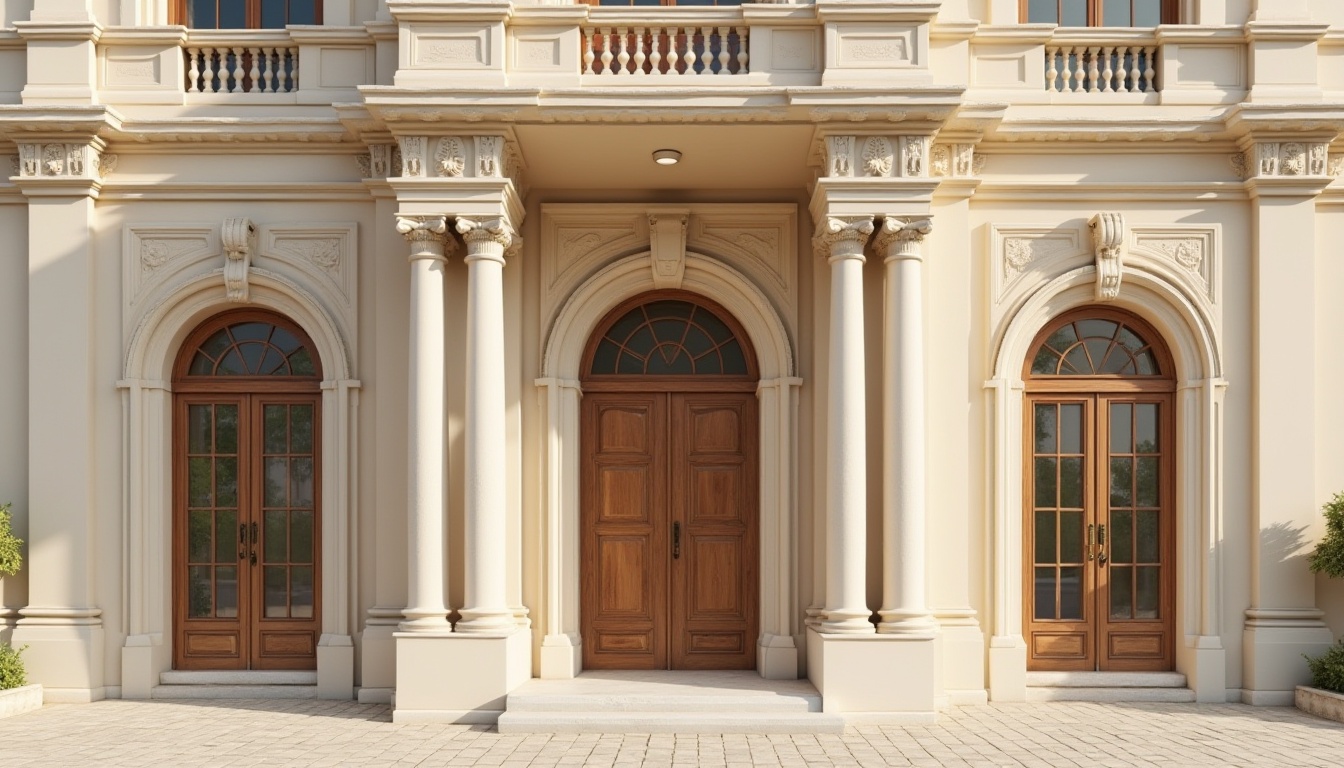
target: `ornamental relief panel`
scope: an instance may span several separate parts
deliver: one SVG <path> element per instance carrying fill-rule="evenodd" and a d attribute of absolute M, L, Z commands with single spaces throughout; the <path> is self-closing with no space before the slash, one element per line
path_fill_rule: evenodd
<path fill-rule="evenodd" d="M 18 163 L 16 175 L 25 178 L 91 178 L 98 175 L 103 166 L 99 153 L 94 146 L 87 144 L 45 143 L 18 143 Z"/>
<path fill-rule="evenodd" d="M 930 149 L 931 141 L 928 136 L 840 135 L 825 136 L 821 143 L 821 153 L 823 161 L 822 176 L 843 178 L 850 177 L 888 178 L 903 177 L 925 178 L 931 175 Z M 966 169 L 969 175 L 970 156 L 966 155 Z"/>
<path fill-rule="evenodd" d="M 1338 166 L 1333 167 L 1327 142 L 1257 142 L 1251 146 L 1247 152 L 1232 154 L 1229 159 L 1234 174 L 1243 180 L 1255 177 L 1334 176 L 1339 174 Z"/>
<path fill-rule="evenodd" d="M 1194 289 L 1197 295 L 1216 305 L 1220 300 L 1219 292 L 1221 283 L 1218 253 L 1220 228 L 1216 226 L 1165 225 L 1158 227 L 1133 227 L 1130 234 L 1131 252 L 1135 257 L 1147 257 L 1154 267 L 1170 273 L 1172 277 Z"/>
<path fill-rule="evenodd" d="M 494 135 L 470 136 L 400 136 L 392 159 L 386 162 L 380 145 L 372 146 L 367 160 L 360 159 L 361 173 L 373 178 L 385 178 L 388 174 L 381 171 L 390 170 L 394 176 L 413 178 L 512 178 L 518 183 L 521 164 L 516 146 L 508 142 L 504 136 Z"/>

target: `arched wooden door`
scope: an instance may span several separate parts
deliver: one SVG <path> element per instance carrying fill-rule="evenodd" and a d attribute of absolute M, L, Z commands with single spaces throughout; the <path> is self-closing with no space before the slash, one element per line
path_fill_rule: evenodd
<path fill-rule="evenodd" d="M 581 624 L 585 669 L 755 669 L 759 583 L 756 364 L 744 332 L 724 310 L 695 295 L 668 291 L 642 295 L 616 308 L 599 326 L 589 344 L 584 361 L 581 444 Z"/>
<path fill-rule="evenodd" d="M 173 580 L 174 666 L 178 669 L 315 669 L 320 626 L 321 565 L 320 560 L 320 369 L 311 342 L 299 328 L 276 313 L 237 310 L 210 319 L 189 336 L 179 356 L 174 373 L 173 449 Z"/>
<path fill-rule="evenodd" d="M 1110 309 L 1084 308 L 1057 319 L 1037 337 L 1023 376 L 1026 382 L 1024 496 L 1024 600 L 1029 669 L 1155 671 L 1173 669 L 1175 592 L 1174 367 L 1156 332 L 1137 317 Z"/>

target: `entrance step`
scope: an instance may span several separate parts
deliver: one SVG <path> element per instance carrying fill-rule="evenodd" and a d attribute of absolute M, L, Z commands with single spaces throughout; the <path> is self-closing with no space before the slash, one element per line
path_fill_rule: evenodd
<path fill-rule="evenodd" d="M 571 680 L 530 680 L 508 696 L 505 712 L 498 719 L 499 733 L 841 733 L 845 724 L 839 715 L 821 713 L 821 697 L 807 680 L 765 680 L 754 672 L 630 671 L 588 671 Z"/>
<path fill-rule="evenodd" d="M 1174 672 L 1027 672 L 1027 702 L 1073 701 L 1096 702 L 1146 702 L 1187 703 L 1196 701 L 1195 692 L 1187 688 L 1185 675 Z"/>
<path fill-rule="evenodd" d="M 317 697 L 317 675 L 315 671 L 168 671 L 160 674 L 160 685 L 152 688 L 151 697 L 155 699 L 212 699 L 235 698 L 270 699 L 312 699 Z"/>

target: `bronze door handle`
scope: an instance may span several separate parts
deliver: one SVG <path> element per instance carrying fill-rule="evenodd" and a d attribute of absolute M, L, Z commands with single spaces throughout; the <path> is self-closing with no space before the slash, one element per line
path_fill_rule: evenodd
<path fill-rule="evenodd" d="M 673 542 L 672 553 L 673 559 L 679 559 L 681 546 L 681 527 L 679 522 L 673 522 Z"/>

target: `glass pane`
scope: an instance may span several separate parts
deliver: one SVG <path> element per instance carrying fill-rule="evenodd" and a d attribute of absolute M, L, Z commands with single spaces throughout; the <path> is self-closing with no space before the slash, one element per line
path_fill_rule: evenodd
<path fill-rule="evenodd" d="M 215 513 L 215 552 L 214 561 L 218 563 L 231 563 L 237 559 L 238 551 L 237 546 L 238 532 L 236 511 L 230 510 L 223 510 Z"/>
<path fill-rule="evenodd" d="M 1082 570 L 1081 566 L 1060 567 L 1060 611 L 1059 618 L 1066 619 L 1079 620 L 1083 618 Z"/>
<path fill-rule="evenodd" d="M 1085 339 L 1092 338 L 1097 338 L 1109 340 L 1115 337 L 1119 326 L 1113 321 L 1093 318 L 1081 320 L 1076 323 L 1080 336 Z"/>
<path fill-rule="evenodd" d="M 258 370 L 261 375 L 284 375 L 285 372 L 280 370 L 286 365 L 286 358 L 276 349 L 272 347 L 268 347 Z"/>
<path fill-rule="evenodd" d="M 1154 356 L 1150 349 L 1137 355 L 1136 358 L 1138 365 L 1138 373 L 1141 375 L 1155 375 L 1159 373 L 1158 367 Z"/>
<path fill-rule="evenodd" d="M 199 353 L 193 359 L 189 369 L 189 375 L 212 375 L 214 368 L 214 361 Z"/>
<path fill-rule="evenodd" d="M 1160 566 L 1142 566 L 1137 569 L 1137 583 L 1136 618 L 1145 619 L 1159 619 L 1160 593 Z"/>
<path fill-rule="evenodd" d="M 290 407 L 290 450 L 295 453 L 311 453 L 313 449 L 313 407 L 308 405 L 296 405 Z"/>
<path fill-rule="evenodd" d="M 236 341 L 264 341 L 268 340 L 274 327 L 268 323 L 252 321 L 231 325 L 228 330 Z"/>
<path fill-rule="evenodd" d="M 1057 373 L 1060 357 L 1058 353 L 1044 346 L 1039 349 L 1033 362 L 1031 372 L 1034 374 L 1043 374 L 1052 375 Z"/>
<path fill-rule="evenodd" d="M 1058 23 L 1058 8 L 1056 0 L 1029 0 L 1026 21 L 1030 23 Z"/>
<path fill-rule="evenodd" d="M 687 328 L 684 340 L 684 345 L 690 356 L 698 358 L 715 346 L 713 342 L 703 330 L 694 326 Z"/>
<path fill-rule="evenodd" d="M 1132 600 L 1132 590 L 1133 566 L 1116 566 L 1111 569 L 1109 582 L 1111 599 L 1110 614 L 1110 619 L 1128 619 L 1133 618 Z"/>
<path fill-rule="evenodd" d="M 215 0 L 191 0 L 188 7 L 188 26 L 195 29 L 211 29 L 216 28 L 215 11 L 216 7 Z"/>
<path fill-rule="evenodd" d="M 270 340 L 272 345 L 278 348 L 280 352 L 287 356 L 291 354 L 300 347 L 300 343 L 296 336 L 282 328 L 277 327 L 273 329 Z"/>
<path fill-rule="evenodd" d="M 246 373 L 246 369 L 242 359 L 236 348 L 228 351 L 218 365 L 215 371 L 215 375 L 242 375 Z"/>
<path fill-rule="evenodd" d="M 284 618 L 288 617 L 287 584 L 287 568 L 283 566 L 264 566 L 264 614 L 266 618 Z"/>
<path fill-rule="evenodd" d="M 188 507 L 205 507 L 212 506 L 212 458 L 201 457 L 188 459 Z"/>
<path fill-rule="evenodd" d="M 1061 26 L 1087 26 L 1087 0 L 1061 0 Z"/>
<path fill-rule="evenodd" d="M 290 506 L 298 508 L 313 508 L 314 494 L 314 463 L 312 458 L 295 458 L 290 460 Z"/>
<path fill-rule="evenodd" d="M 595 352 L 590 374 L 607 374 L 615 372 L 616 360 L 620 349 L 614 342 L 604 338 L 599 344 Z"/>
<path fill-rule="evenodd" d="M 266 458 L 264 465 L 265 507 L 278 507 L 287 506 L 288 462 L 286 458 Z"/>
<path fill-rule="evenodd" d="M 1159 457 L 1142 457 L 1137 459 L 1137 486 L 1135 507 L 1156 507 L 1159 503 Z"/>
<path fill-rule="evenodd" d="M 1059 513 L 1060 519 L 1060 562 L 1068 562 L 1079 563 L 1084 562 L 1083 511 L 1062 511 Z"/>
<path fill-rule="evenodd" d="M 1110 339 L 1091 339 L 1084 342 L 1091 362 L 1093 372 L 1101 372 L 1103 363 L 1110 348 L 1111 344 Z"/>
<path fill-rule="evenodd" d="M 638 375 L 644 373 L 645 368 L 643 360 L 628 352 L 622 352 L 618 364 L 617 373 Z"/>
<path fill-rule="evenodd" d="M 1110 506 L 1115 507 L 1133 507 L 1132 499 L 1133 495 L 1132 458 L 1126 457 L 1111 457 L 1110 462 Z"/>
<path fill-rule="evenodd" d="M 1136 405 L 1137 453 L 1155 453 L 1159 451 L 1158 415 L 1158 403 L 1142 403 Z"/>
<path fill-rule="evenodd" d="M 1064 355 L 1064 363 L 1060 372 L 1064 374 L 1081 375 L 1088 375 L 1093 372 L 1091 364 L 1088 359 L 1083 345 L 1080 344 L 1075 346 Z"/>
<path fill-rule="evenodd" d="M 626 344 L 629 351 L 641 356 L 647 356 L 656 344 L 657 340 L 648 326 L 644 326 L 637 329 L 630 337 Z"/>
<path fill-rule="evenodd" d="M 261 0 L 261 28 L 276 29 L 283 28 L 286 23 L 286 0 Z"/>
<path fill-rule="evenodd" d="M 264 516 L 263 547 L 264 563 L 283 563 L 287 561 L 288 543 L 288 513 L 284 511 L 265 511 Z"/>
<path fill-rule="evenodd" d="M 1034 506 L 1039 507 L 1057 507 L 1056 480 L 1056 459 L 1049 457 L 1035 458 L 1035 489 Z"/>
<path fill-rule="evenodd" d="M 1056 513 L 1052 511 L 1035 511 L 1035 564 L 1056 564 Z"/>
<path fill-rule="evenodd" d="M 1056 606 L 1056 582 L 1055 577 L 1056 569 L 1052 567 L 1035 567 L 1034 588 L 1035 592 L 1034 605 L 1034 619 L 1057 619 Z"/>
<path fill-rule="evenodd" d="M 234 566 L 221 566 L 215 568 L 216 584 L 216 616 L 220 618 L 236 618 L 238 614 L 238 568 Z"/>
<path fill-rule="evenodd" d="M 1131 356 L 1119 345 L 1112 345 L 1108 351 L 1100 366 L 1100 373 L 1117 374 L 1134 374 L 1134 368 Z"/>
<path fill-rule="evenodd" d="M 721 353 L 717 350 L 713 350 L 704 356 L 699 358 L 694 361 L 694 369 L 696 374 L 701 375 L 717 375 L 723 373 L 723 359 Z"/>
<path fill-rule="evenodd" d="M 1130 9 L 1130 0 L 1104 0 L 1103 9 L 1102 26 L 1117 27 L 1131 26 Z"/>
<path fill-rule="evenodd" d="M 1075 458 L 1061 458 L 1060 463 L 1060 508 L 1083 508 L 1084 483 L 1083 478 L 1083 460 L 1080 456 Z"/>
<path fill-rule="evenodd" d="M 620 343 L 625 343 L 633 332 L 647 321 L 643 308 L 636 308 L 613 323 L 606 337 Z"/>
<path fill-rule="evenodd" d="M 189 405 L 188 410 L 188 453 L 198 454 L 211 452 L 212 437 L 211 432 L 212 410 L 213 406 L 207 405 Z"/>
<path fill-rule="evenodd" d="M 1144 563 L 1160 563 L 1160 513 L 1156 510 L 1137 511 L 1138 522 L 1137 541 L 1137 562 Z"/>
<path fill-rule="evenodd" d="M 1060 447 L 1060 453 L 1069 454 L 1082 454 L 1082 432 L 1083 404 L 1074 404 L 1061 404 L 1060 409 L 1061 432 Z"/>
<path fill-rule="evenodd" d="M 1110 407 L 1110 420 L 1109 424 L 1110 436 L 1110 452 L 1115 453 L 1132 453 L 1131 430 L 1131 423 L 1132 405 L 1125 403 L 1113 403 Z"/>
<path fill-rule="evenodd" d="M 215 459 L 215 474 L 216 506 L 228 508 L 236 507 L 238 502 L 237 495 L 237 459 L 230 457 Z"/>
<path fill-rule="evenodd" d="M 316 375 L 316 368 L 310 354 L 306 348 L 299 350 L 289 357 L 290 369 L 290 374 L 296 376 L 312 376 Z"/>
<path fill-rule="evenodd" d="M 288 408 L 284 405 L 266 405 L 263 409 L 264 435 L 264 453 L 269 454 L 287 453 L 288 447 Z"/>
<path fill-rule="evenodd" d="M 1126 564 L 1134 562 L 1133 533 L 1133 526 L 1132 511 L 1111 511 L 1111 524 L 1109 528 L 1109 545 L 1110 559 L 1112 563 Z"/>
<path fill-rule="evenodd" d="M 309 566 L 297 566 L 290 569 L 291 583 L 291 617 L 296 618 L 312 618 L 314 614 L 313 568 Z"/>
<path fill-rule="evenodd" d="M 212 566 L 189 566 L 188 571 L 188 615 L 192 618 L 208 618 L 212 616 L 213 596 L 211 578 Z"/>
<path fill-rule="evenodd" d="M 1066 324 L 1051 334 L 1045 343 L 1050 347 L 1062 353 L 1076 343 L 1078 339 L 1074 328 L 1072 324 Z"/>
<path fill-rule="evenodd" d="M 236 454 L 238 441 L 238 405 L 220 404 L 215 407 L 215 423 L 216 435 L 215 454 Z"/>
<path fill-rule="evenodd" d="M 651 329 L 656 339 L 660 342 L 671 342 L 675 344 L 680 344 L 681 339 L 687 327 L 685 321 L 669 319 L 652 321 Z"/>
<path fill-rule="evenodd" d="M 723 345 L 720 349 L 723 356 L 723 372 L 727 375 L 747 375 L 748 369 L 744 352 L 739 342 L 735 339 Z"/>
<path fill-rule="evenodd" d="M 314 563 L 314 514 L 310 511 L 293 511 L 290 516 L 290 562 L 297 563 Z"/>
<path fill-rule="evenodd" d="M 1053 404 L 1037 404 L 1035 408 L 1035 414 L 1034 427 L 1036 451 L 1040 453 L 1055 453 L 1057 449 L 1057 406 Z"/>
<path fill-rule="evenodd" d="M 1134 17 L 1132 25 L 1136 27 L 1149 27 L 1156 26 L 1162 23 L 1162 17 L 1161 12 L 1162 0 L 1133 0 Z"/>
<path fill-rule="evenodd" d="M 212 539 L 211 532 L 212 513 L 207 510 L 191 510 L 188 514 L 188 563 L 206 563 L 211 562 Z"/>
<path fill-rule="evenodd" d="M 261 369 L 261 362 L 268 348 L 265 344 L 253 342 L 240 344 L 238 348 L 248 373 L 253 374 L 259 373 Z"/>

